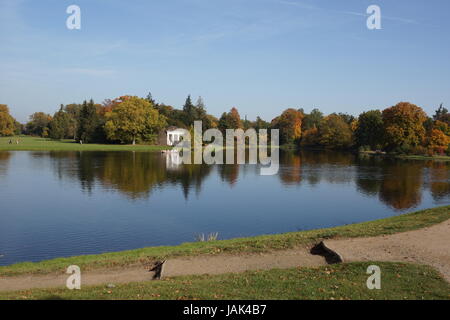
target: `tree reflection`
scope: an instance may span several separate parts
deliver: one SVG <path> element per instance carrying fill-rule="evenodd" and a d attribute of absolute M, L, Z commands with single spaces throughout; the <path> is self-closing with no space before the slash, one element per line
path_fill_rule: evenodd
<path fill-rule="evenodd" d="M 410 161 L 369 156 L 360 156 L 349 153 L 314 151 L 302 151 L 300 152 L 281 152 L 279 178 L 282 185 L 299 185 L 305 180 L 311 185 L 323 183 L 344 185 L 355 188 L 360 193 L 373 198 L 378 197 L 380 201 L 397 210 L 410 209 L 420 204 L 422 197 L 422 189 L 428 188 L 435 201 L 441 200 L 450 195 L 450 162 L 436 162 Z M 131 199 L 147 198 L 155 188 L 167 185 L 179 186 L 187 199 L 191 192 L 200 193 L 203 182 L 213 171 L 214 166 L 204 165 L 181 165 L 177 154 L 167 154 L 140 152 L 52 152 L 32 154 L 35 158 L 50 156 L 59 179 L 68 178 L 78 181 L 84 191 L 90 193 L 99 186 L 108 190 L 118 191 Z M 233 186 L 238 183 L 240 175 L 254 175 L 259 174 L 258 166 L 231 164 L 215 165 L 219 179 Z M 3 152 L 0 156 L 0 172 L 5 169 L 11 153 Z"/>
<path fill-rule="evenodd" d="M 7 171 L 9 162 L 11 155 L 11 153 L 9 152 L 0 152 L 0 176 L 4 176 Z"/>
<path fill-rule="evenodd" d="M 450 195 L 450 162 L 443 162 L 429 161 L 428 166 L 430 170 L 430 188 L 432 195 L 435 200 L 441 200 Z"/>
<path fill-rule="evenodd" d="M 392 164 L 386 165 L 383 168 L 383 180 L 380 188 L 379 199 L 385 203 L 398 210 L 408 209 L 417 206 L 421 201 L 421 191 L 423 179 L 423 163 L 415 161 L 392 161 Z"/>
<path fill-rule="evenodd" d="M 203 165 L 187 165 L 172 163 L 168 166 L 167 156 L 159 153 L 133 152 L 59 152 L 50 154 L 59 177 L 69 177 L 79 181 L 83 190 L 91 193 L 96 183 L 107 189 L 117 190 L 131 199 L 147 198 L 154 188 L 165 184 L 180 185 L 186 198 L 193 187 L 199 193 L 204 178 L 211 172 L 211 166 Z"/>

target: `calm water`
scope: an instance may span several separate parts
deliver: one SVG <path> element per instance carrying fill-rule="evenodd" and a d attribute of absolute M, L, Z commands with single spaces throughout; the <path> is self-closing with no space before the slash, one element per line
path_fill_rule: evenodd
<path fill-rule="evenodd" d="M 260 176 L 258 166 L 251 165 L 199 166 L 177 166 L 165 155 L 158 153 L 107 152 L 0 152 L 0 256 L 0 266 L 23 261 L 37 261 L 56 257 L 98 253 L 159 245 L 173 245 L 194 240 L 196 234 L 218 232 L 221 239 L 328 227 L 382 218 L 418 209 L 450 204 L 450 163 L 380 159 L 342 153 L 316 152 L 282 153 L 279 175 L 273 176 Z"/>

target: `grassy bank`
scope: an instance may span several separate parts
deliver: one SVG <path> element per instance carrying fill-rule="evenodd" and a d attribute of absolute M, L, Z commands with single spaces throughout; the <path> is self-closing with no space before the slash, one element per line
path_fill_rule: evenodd
<path fill-rule="evenodd" d="M 0 137 L 0 151 L 157 151 L 167 149 L 167 146 L 142 145 L 129 145 L 107 144 L 82 144 L 77 143 L 73 140 L 55 140 L 37 137 L 23 136 L 18 137 Z M 13 144 L 9 144 L 10 140 L 12 140 Z M 16 140 L 19 140 L 19 144 L 16 144 Z"/>
<path fill-rule="evenodd" d="M 298 268 L 282 270 L 254 271 L 236 274 L 228 274 L 213 276 L 193 276 L 135 283 L 120 284 L 113 288 L 109 288 L 105 285 L 99 286 L 83 287 L 79 290 L 69 290 L 65 288 L 28 290 L 24 291 L 0 293 L 0 299 L 163 299 L 167 300 L 184 299 L 244 299 L 249 300 L 272 299 L 390 299 L 402 300 L 407 299 L 437 299 L 446 300 L 450 299 L 450 286 L 432 267 L 409 264 L 377 262 L 370 263 L 355 263 L 335 265 L 317 268 Z M 369 290 L 366 285 L 367 276 L 366 271 L 370 264 L 378 265 L 382 270 L 381 290 Z"/>
<path fill-rule="evenodd" d="M 74 264 L 79 266 L 85 271 L 102 268 L 118 267 L 148 262 L 150 260 L 175 257 L 179 256 L 210 255 L 232 253 L 263 252 L 273 250 L 278 250 L 314 244 L 324 239 L 337 238 L 346 238 L 385 235 L 423 228 L 450 219 L 450 206 L 443 206 L 375 221 L 343 226 L 332 228 L 272 235 L 268 235 L 246 238 L 217 241 L 187 243 L 176 246 L 169 246 L 153 247 L 124 251 L 64 258 L 60 258 L 34 263 L 21 263 L 9 266 L 0 267 L 0 276 L 10 276 L 24 274 L 34 274 L 63 273 L 68 266 Z"/>
<path fill-rule="evenodd" d="M 450 156 L 429 156 L 411 155 L 398 155 L 394 157 L 401 159 L 420 160 L 433 160 L 446 161 L 450 161 Z"/>

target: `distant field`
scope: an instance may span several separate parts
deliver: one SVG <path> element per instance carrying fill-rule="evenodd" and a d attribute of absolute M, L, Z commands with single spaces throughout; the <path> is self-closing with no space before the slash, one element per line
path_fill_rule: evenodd
<path fill-rule="evenodd" d="M 26 136 L 20 136 L 16 137 L 0 137 L 0 151 L 79 151 L 155 151 L 169 148 L 166 146 L 142 145 L 128 145 L 106 144 L 85 144 L 81 145 L 73 140 L 54 140 L 45 138 Z M 14 143 L 9 144 L 10 139 Z M 15 143 L 19 139 L 19 144 Z"/>

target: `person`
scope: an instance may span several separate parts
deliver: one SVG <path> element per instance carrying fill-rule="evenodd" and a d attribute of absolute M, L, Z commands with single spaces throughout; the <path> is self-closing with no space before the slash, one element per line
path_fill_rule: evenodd
<path fill-rule="evenodd" d="M 17 146 L 19 143 L 19 139 L 17 139 L 16 142 Z"/>

